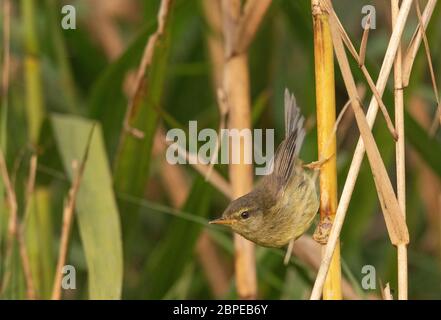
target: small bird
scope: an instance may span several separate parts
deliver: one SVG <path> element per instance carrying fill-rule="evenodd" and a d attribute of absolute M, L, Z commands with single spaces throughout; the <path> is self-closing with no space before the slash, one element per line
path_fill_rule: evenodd
<path fill-rule="evenodd" d="M 285 88 L 285 138 L 277 149 L 272 161 L 272 173 L 263 177 L 257 184 L 251 192 L 232 201 L 219 219 L 214 220 L 209 223 L 229 226 L 235 232 L 259 245 L 267 247 L 281 247 L 298 238 L 310 227 L 319 208 L 319 201 L 316 183 L 316 177 L 311 170 L 304 167 L 302 162 L 298 157 L 305 135 L 303 125 L 304 119 L 296 103 L 295 97 Z"/>

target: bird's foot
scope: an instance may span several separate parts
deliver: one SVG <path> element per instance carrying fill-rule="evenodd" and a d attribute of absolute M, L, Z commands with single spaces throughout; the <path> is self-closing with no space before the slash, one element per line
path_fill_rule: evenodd
<path fill-rule="evenodd" d="M 313 170 L 317 170 L 321 169 L 322 166 L 332 158 L 332 156 L 327 157 L 327 158 L 316 161 L 311 162 L 307 164 L 304 164 L 303 167 L 306 168 Z"/>
<path fill-rule="evenodd" d="M 322 245 L 326 245 L 328 240 L 329 235 L 332 227 L 332 219 L 328 216 L 326 216 L 322 219 L 321 219 L 315 230 L 313 235 L 313 239 L 317 242 Z"/>

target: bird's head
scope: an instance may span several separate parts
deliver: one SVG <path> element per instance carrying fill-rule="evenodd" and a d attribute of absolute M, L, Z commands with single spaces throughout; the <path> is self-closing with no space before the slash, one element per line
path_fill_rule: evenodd
<path fill-rule="evenodd" d="M 262 228 L 263 220 L 263 212 L 260 208 L 259 204 L 259 199 L 256 199 L 254 193 L 250 193 L 231 202 L 220 218 L 210 221 L 210 224 L 216 224 L 229 226 L 234 231 L 251 240 L 253 240 L 253 235 L 257 234 Z"/>

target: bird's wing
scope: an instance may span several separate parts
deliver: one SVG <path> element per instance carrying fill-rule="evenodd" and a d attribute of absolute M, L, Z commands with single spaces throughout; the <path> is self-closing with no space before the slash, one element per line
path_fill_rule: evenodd
<path fill-rule="evenodd" d="M 274 157 L 274 169 L 272 174 L 278 183 L 279 184 L 286 185 L 293 173 L 293 169 L 305 136 L 305 131 L 303 127 L 304 118 L 301 114 L 299 107 L 297 105 L 295 97 L 285 88 L 285 138 L 280 145 L 277 150 Z"/>

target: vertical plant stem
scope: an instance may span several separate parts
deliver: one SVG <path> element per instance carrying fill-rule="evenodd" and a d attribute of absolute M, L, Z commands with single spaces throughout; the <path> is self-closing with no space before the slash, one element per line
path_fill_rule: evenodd
<path fill-rule="evenodd" d="M 326 251 L 326 257 L 331 257 L 333 252 L 337 245 L 338 239 L 354 188 L 365 152 L 365 146 L 360 136 L 357 145 L 340 199 L 336 214 L 336 219 L 339 223 L 334 223 L 330 233 Z M 412 0 L 403 0 L 397 19 L 397 21 L 387 48 L 385 56 L 376 85 L 378 91 L 382 95 L 385 89 L 387 80 L 391 70 L 393 61 L 395 57 L 398 46 L 398 42 L 401 38 L 408 15 L 412 4 Z M 330 260 L 325 259 L 320 267 L 310 299 L 318 299 L 318 297 L 323 285 L 323 279 L 329 270 Z M 378 103 L 374 96 L 372 97 L 366 117 L 370 127 L 372 127 L 378 111 Z"/>
<path fill-rule="evenodd" d="M 79 185 L 79 181 L 80 177 L 78 173 L 78 168 L 74 167 L 74 174 L 75 180 L 73 184 L 68 193 L 68 198 L 65 206 L 63 212 L 63 217 L 60 244 L 58 258 L 56 267 L 52 293 L 51 300 L 60 300 L 62 293 L 62 284 L 63 268 L 66 262 L 69 242 L 71 226 L 73 222 L 74 214 L 75 201 L 76 195 Z"/>
<path fill-rule="evenodd" d="M 224 42 L 222 38 L 222 18 L 220 2 L 217 0 L 203 0 L 202 2 L 204 13 L 209 29 L 206 33 L 206 38 L 212 71 L 212 78 L 214 90 L 216 92 L 218 88 L 222 87 L 222 83 L 224 64 Z"/>
<path fill-rule="evenodd" d="M 76 199 L 80 186 L 84 171 L 95 126 L 94 124 L 90 131 L 85 152 L 80 163 L 77 161 L 73 161 L 72 166 L 72 185 L 68 192 L 68 196 L 63 211 L 63 218 L 59 252 L 55 274 L 51 299 L 54 300 L 60 300 L 62 295 L 61 291 L 63 270 L 67 257 L 71 226 L 74 218 L 74 214 Z"/>
<path fill-rule="evenodd" d="M 231 57 L 226 61 L 224 75 L 224 87 L 227 95 L 230 108 L 229 113 L 229 128 L 240 130 L 250 128 L 251 122 L 249 92 L 249 84 L 248 63 L 246 54 L 242 54 L 237 56 Z M 249 299 L 256 298 L 257 291 L 255 265 L 254 246 L 252 243 L 239 235 L 235 234 L 235 248 L 236 256 L 235 265 L 237 290 L 240 298 L 245 299 Z M 251 151 L 245 149 L 245 140 L 241 138 L 239 149 L 241 153 L 241 161 L 237 164 L 230 164 L 229 169 L 229 175 L 233 193 L 233 197 L 237 198 L 249 192 L 252 188 L 253 183 L 252 166 L 244 163 L 245 153 Z"/>
<path fill-rule="evenodd" d="M 399 45 L 394 64 L 394 93 L 395 115 L 395 125 L 398 135 L 398 139 L 396 142 L 396 159 L 397 181 L 397 195 L 399 205 L 404 216 L 406 216 L 406 199 L 405 176 L 405 146 L 404 123 L 403 83 L 402 66 L 402 60 L 401 45 Z M 401 244 L 397 246 L 398 252 L 398 298 L 401 300 L 407 300 L 408 294 L 407 255 L 407 249 L 406 244 Z M 392 26 L 394 26 L 399 12 L 399 0 L 391 0 Z"/>
<path fill-rule="evenodd" d="M 250 128 L 251 124 L 248 59 L 246 51 L 239 53 L 234 53 L 234 47 L 236 32 L 240 18 L 241 6 L 241 1 L 235 0 L 223 0 L 222 5 L 225 46 L 225 61 L 224 68 L 223 87 L 225 92 L 229 110 L 229 119 L 228 128 L 240 130 Z M 235 269 L 236 287 L 239 298 L 244 299 L 254 299 L 257 295 L 256 273 L 255 264 L 254 244 L 239 235 L 234 234 L 235 248 Z M 233 198 L 237 198 L 249 192 L 252 188 L 253 181 L 252 168 L 251 164 L 246 164 L 244 160 L 250 146 L 246 146 L 242 136 L 239 145 L 230 147 L 241 154 L 239 164 L 229 164 L 229 175 L 233 193 Z"/>
<path fill-rule="evenodd" d="M 38 29 L 35 21 L 36 13 L 36 2 L 33 0 L 22 0 L 22 15 L 24 30 L 24 36 L 25 56 L 24 60 L 25 70 L 25 90 L 29 139 L 32 144 L 36 144 L 38 139 L 40 129 L 43 119 L 44 114 L 43 109 L 42 81 L 41 76 L 41 70 L 39 56 L 39 50 L 37 32 Z"/>
<path fill-rule="evenodd" d="M 318 146 L 319 159 L 330 159 L 322 165 L 320 172 L 320 223 L 319 228 L 324 227 L 329 231 L 332 223 L 334 219 L 337 206 L 337 184 L 336 161 L 336 139 L 333 133 L 336 113 L 335 108 L 334 69 L 332 39 L 329 26 L 328 14 L 322 10 L 320 0 L 312 0 L 312 7 L 314 39 L 315 73 L 317 116 Z M 341 282 L 341 273 L 339 243 L 337 243 L 323 290 L 323 300 L 329 300 L 342 299 Z"/>

